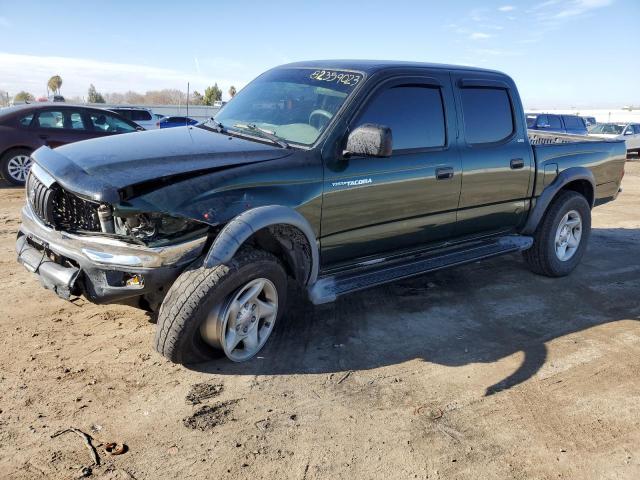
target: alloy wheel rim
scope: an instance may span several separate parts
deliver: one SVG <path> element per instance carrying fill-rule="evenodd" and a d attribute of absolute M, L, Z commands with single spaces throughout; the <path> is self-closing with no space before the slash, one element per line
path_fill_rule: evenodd
<path fill-rule="evenodd" d="M 250 359 L 263 347 L 274 328 L 278 310 L 278 297 L 276 287 L 268 278 L 258 278 L 248 282 L 233 293 L 227 302 L 213 308 L 203 323 L 200 329 L 201 336 L 206 343 L 216 348 L 222 349 L 227 357 L 233 361 L 240 362 Z"/>
<path fill-rule="evenodd" d="M 582 234 L 582 219 L 579 213 L 575 210 L 571 210 L 564 215 L 558 225 L 555 237 L 555 251 L 557 258 L 561 261 L 569 261 L 575 254 L 579 247 Z"/>
<path fill-rule="evenodd" d="M 12 179 L 21 182 L 25 182 L 32 164 L 32 160 L 30 156 L 22 154 L 13 157 L 8 161 L 7 166 L 7 170 Z"/>

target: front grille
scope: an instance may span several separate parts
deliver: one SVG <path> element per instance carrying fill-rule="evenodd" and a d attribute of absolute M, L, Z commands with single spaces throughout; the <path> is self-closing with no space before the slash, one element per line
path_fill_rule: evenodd
<path fill-rule="evenodd" d="M 100 231 L 101 229 L 98 216 L 98 210 L 99 204 L 87 201 L 59 187 L 54 197 L 54 208 L 53 210 L 54 224 L 58 229 L 67 230 Z"/>
<path fill-rule="evenodd" d="M 55 184 L 47 188 L 35 175 L 31 174 L 28 179 L 27 188 L 28 200 L 33 211 L 44 223 L 57 229 L 64 230 L 101 231 L 97 212 L 99 204 L 85 200 Z"/>

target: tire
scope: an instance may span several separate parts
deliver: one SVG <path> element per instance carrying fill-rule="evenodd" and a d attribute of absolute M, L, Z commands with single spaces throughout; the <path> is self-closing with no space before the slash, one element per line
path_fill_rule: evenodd
<path fill-rule="evenodd" d="M 225 354 L 233 361 L 244 361 L 250 359 L 263 347 L 275 324 L 285 310 L 287 290 L 287 275 L 280 261 L 273 255 L 267 252 L 250 248 L 242 248 L 230 262 L 210 269 L 202 266 L 203 260 L 198 261 L 181 274 L 169 290 L 160 308 L 155 339 L 155 349 L 174 363 L 187 364 L 210 360 Z M 275 313 L 270 314 L 268 327 L 266 319 L 258 318 L 257 323 L 249 323 L 251 319 L 247 317 L 244 323 L 267 335 L 254 352 L 250 351 L 242 340 L 242 348 L 227 352 L 225 336 L 235 334 L 232 324 L 239 328 L 244 313 L 251 315 L 250 309 L 245 309 L 247 302 L 233 320 L 230 310 L 237 304 L 235 296 L 241 295 L 250 283 L 265 281 L 265 293 L 270 288 L 269 295 L 277 295 Z M 259 301 L 263 304 L 270 302 L 266 297 Z M 259 300 L 255 298 L 254 309 Z M 215 332 L 212 339 L 211 330 Z"/>
<path fill-rule="evenodd" d="M 12 149 L 4 153 L 0 160 L 0 168 L 3 178 L 9 183 L 16 186 L 25 186 L 27 175 L 32 162 L 30 156 L 32 151 L 28 149 L 18 148 L 16 149 Z"/>
<path fill-rule="evenodd" d="M 559 277 L 566 276 L 574 270 L 583 256 L 591 232 L 591 210 L 589 204 L 584 196 L 574 191 L 561 191 L 550 205 L 535 233 L 533 247 L 523 252 L 524 258 L 530 269 L 535 273 L 551 277 Z M 556 246 L 561 251 L 563 235 L 560 228 L 564 219 L 568 217 L 568 224 L 576 221 L 578 215 L 581 222 L 579 230 L 575 230 L 568 234 L 570 244 L 575 242 L 575 238 L 579 235 L 578 242 L 572 253 L 568 250 L 572 247 L 565 246 L 565 260 L 561 259 Z M 566 226 L 570 230 L 578 226 Z M 557 245 L 557 233 L 560 246 Z"/>

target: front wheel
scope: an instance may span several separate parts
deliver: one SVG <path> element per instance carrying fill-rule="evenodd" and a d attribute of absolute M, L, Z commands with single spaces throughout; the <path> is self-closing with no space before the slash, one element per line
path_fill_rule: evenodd
<path fill-rule="evenodd" d="M 591 229 L 591 212 L 589 204 L 584 196 L 574 191 L 562 191 L 550 206 L 534 235 L 534 245 L 523 253 L 525 260 L 532 271 L 539 274 L 552 277 L 566 276 L 574 270 L 584 254 Z"/>
<path fill-rule="evenodd" d="M 232 361 L 239 362 L 248 360 L 257 354 L 265 345 L 285 307 L 287 288 L 287 276 L 279 260 L 268 252 L 247 248 L 240 251 L 229 263 L 208 269 L 199 264 L 193 266 L 180 275 L 169 291 L 160 308 L 156 336 L 156 350 L 172 361 L 183 364 L 209 360 L 223 353 Z"/>

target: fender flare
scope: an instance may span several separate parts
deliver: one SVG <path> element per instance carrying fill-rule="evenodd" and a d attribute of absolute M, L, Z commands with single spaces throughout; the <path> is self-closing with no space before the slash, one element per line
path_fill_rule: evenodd
<path fill-rule="evenodd" d="M 310 224 L 302 215 L 292 208 L 279 205 L 268 205 L 258 207 L 245 211 L 227 223 L 214 240 L 204 260 L 205 267 L 209 268 L 229 262 L 247 239 L 260 230 L 273 225 L 282 224 L 290 225 L 299 229 L 307 239 L 311 251 L 312 263 L 306 284 L 313 284 L 317 280 L 319 265 L 319 251 L 315 234 Z"/>
<path fill-rule="evenodd" d="M 593 173 L 585 167 L 570 167 L 560 173 L 550 185 L 546 186 L 541 194 L 537 199 L 535 204 L 521 233 L 526 235 L 535 232 L 536 228 L 546 212 L 549 206 L 560 190 L 569 183 L 578 180 L 585 180 L 590 183 L 594 194 L 589 207 L 593 208 L 595 197 L 595 179 Z"/>

